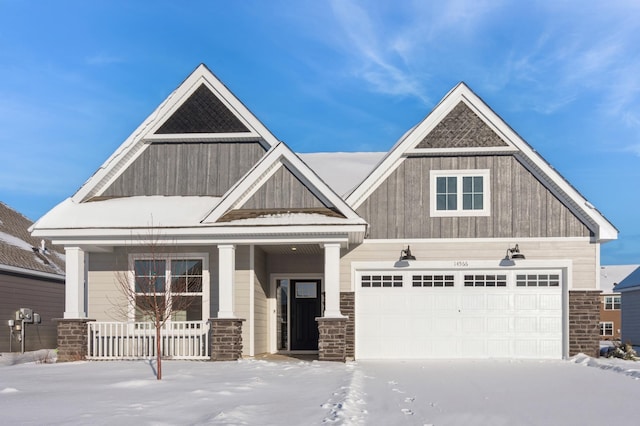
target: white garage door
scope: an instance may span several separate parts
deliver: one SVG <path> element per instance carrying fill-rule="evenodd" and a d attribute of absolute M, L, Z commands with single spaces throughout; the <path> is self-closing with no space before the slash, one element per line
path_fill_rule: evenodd
<path fill-rule="evenodd" d="M 356 325 L 356 359 L 478 358 L 562 358 L 562 276 L 560 270 L 510 271 L 464 271 L 361 271 L 357 272 Z"/>

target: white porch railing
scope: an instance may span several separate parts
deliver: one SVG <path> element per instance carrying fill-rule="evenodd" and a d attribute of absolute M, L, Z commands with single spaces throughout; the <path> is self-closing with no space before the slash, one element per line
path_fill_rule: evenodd
<path fill-rule="evenodd" d="M 152 322 L 88 322 L 88 337 L 87 358 L 97 360 L 134 359 L 154 358 L 156 354 L 156 331 Z M 161 354 L 163 358 L 200 360 L 209 358 L 209 333 L 210 327 L 208 322 L 172 322 L 164 325 L 161 330 Z"/>

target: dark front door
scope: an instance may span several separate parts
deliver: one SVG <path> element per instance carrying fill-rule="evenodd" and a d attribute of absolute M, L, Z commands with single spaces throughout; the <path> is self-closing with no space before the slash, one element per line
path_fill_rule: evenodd
<path fill-rule="evenodd" d="M 321 287 L 320 280 L 291 280 L 292 286 L 290 295 L 291 305 L 291 341 L 290 350 L 318 350 L 318 327 L 315 319 L 321 316 Z"/>

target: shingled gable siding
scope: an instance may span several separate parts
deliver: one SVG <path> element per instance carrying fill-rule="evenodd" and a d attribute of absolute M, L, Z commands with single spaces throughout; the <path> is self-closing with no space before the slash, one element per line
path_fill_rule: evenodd
<path fill-rule="evenodd" d="M 226 133 L 247 132 L 249 131 L 246 127 L 203 83 L 157 131 L 156 134 L 177 134 L 200 133 Z"/>
<path fill-rule="evenodd" d="M 490 129 L 488 125 L 484 122 L 464 103 L 460 102 L 415 148 L 458 148 L 481 147 L 492 147 L 507 146 L 507 144 Z"/>
<path fill-rule="evenodd" d="M 436 157 L 408 157 L 399 166 L 372 194 L 356 211 L 371 225 L 369 238 L 378 239 L 401 238 L 485 238 L 516 237 L 590 237 L 590 231 L 580 220 L 549 191 L 512 155 L 489 155 L 484 156 Z M 464 169 L 490 169 L 491 213 L 489 217 L 429 217 L 430 193 L 429 170 L 459 170 Z"/>
<path fill-rule="evenodd" d="M 243 142 L 221 143 L 151 143 L 140 156 L 104 191 L 103 196 L 112 197 L 162 195 L 169 196 L 221 196 L 265 155 L 265 149 L 257 142 Z"/>
<path fill-rule="evenodd" d="M 282 166 L 266 183 L 240 208 L 245 209 L 271 209 L 294 208 L 313 208 L 324 207 L 320 200 L 293 175 L 286 166 Z"/>

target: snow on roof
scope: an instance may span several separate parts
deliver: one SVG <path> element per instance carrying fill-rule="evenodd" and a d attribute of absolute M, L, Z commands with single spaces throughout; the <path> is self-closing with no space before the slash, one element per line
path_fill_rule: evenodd
<path fill-rule="evenodd" d="M 41 229 L 56 228 L 115 228 L 122 227 L 133 228 L 154 226 L 159 227 L 188 226 L 198 226 L 200 222 L 219 202 L 220 197 L 200 196 L 134 196 L 79 203 L 75 203 L 70 197 L 62 202 L 37 221 L 34 227 Z"/>
<path fill-rule="evenodd" d="M 263 226 L 275 226 L 283 224 L 292 225 L 323 225 L 340 224 L 344 223 L 345 219 L 341 217 L 333 217 L 317 213 L 287 212 L 289 213 L 282 213 L 266 214 L 253 218 L 240 219 L 229 222 L 222 223 L 222 225 Z"/>
<path fill-rule="evenodd" d="M 356 186 L 362 182 L 387 153 L 385 152 L 325 152 L 321 153 L 296 153 L 334 192 L 343 197 L 350 193 Z"/>
<path fill-rule="evenodd" d="M 630 265 L 636 268 L 633 270 L 623 278 L 619 282 L 615 289 L 617 291 L 623 290 L 627 289 L 640 287 L 640 265 Z"/>
<path fill-rule="evenodd" d="M 601 268 L 600 287 L 603 293 L 613 293 L 615 286 L 623 281 L 627 277 L 637 269 L 640 268 L 640 265 L 635 264 L 631 265 L 602 265 Z"/>

